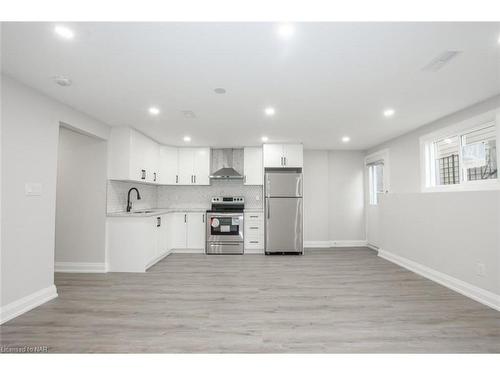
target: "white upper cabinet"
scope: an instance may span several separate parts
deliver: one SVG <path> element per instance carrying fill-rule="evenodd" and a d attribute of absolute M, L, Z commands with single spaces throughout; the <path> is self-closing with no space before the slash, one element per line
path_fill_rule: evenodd
<path fill-rule="evenodd" d="M 194 154 L 193 149 L 189 148 L 178 148 L 178 165 L 179 185 L 189 185 L 194 184 L 193 172 L 194 162 Z"/>
<path fill-rule="evenodd" d="M 194 185 L 210 185 L 210 181 L 209 177 L 210 173 L 210 148 L 195 148 L 192 149 L 194 153 L 193 160 L 193 167 Z"/>
<path fill-rule="evenodd" d="M 303 144 L 284 144 L 284 166 L 290 168 L 303 168 Z"/>
<path fill-rule="evenodd" d="M 178 179 L 180 185 L 209 185 L 210 183 L 209 177 L 210 169 L 210 148 L 178 148 Z"/>
<path fill-rule="evenodd" d="M 160 152 L 158 172 L 159 174 L 159 183 L 163 185 L 172 185 L 179 184 L 178 165 L 178 148 L 174 147 L 166 146 L 160 146 Z"/>
<path fill-rule="evenodd" d="M 244 185 L 263 185 L 263 152 L 262 148 L 258 147 L 244 147 Z"/>
<path fill-rule="evenodd" d="M 108 179 L 134 181 L 152 183 L 157 183 L 159 160 L 159 144 L 136 130 L 130 128 L 114 127 L 111 132 L 108 150 Z"/>
<path fill-rule="evenodd" d="M 263 153 L 264 167 L 267 168 L 303 168 L 303 145 L 299 144 L 264 144 L 263 149 Z"/>

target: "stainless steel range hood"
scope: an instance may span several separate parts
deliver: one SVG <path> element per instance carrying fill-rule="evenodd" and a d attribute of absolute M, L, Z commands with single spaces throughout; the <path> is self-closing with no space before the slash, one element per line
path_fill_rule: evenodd
<path fill-rule="evenodd" d="M 243 164 L 243 150 L 237 149 L 212 149 L 212 167 L 214 171 L 210 176 L 211 179 L 243 179 L 243 175 L 237 170 L 242 170 Z"/>

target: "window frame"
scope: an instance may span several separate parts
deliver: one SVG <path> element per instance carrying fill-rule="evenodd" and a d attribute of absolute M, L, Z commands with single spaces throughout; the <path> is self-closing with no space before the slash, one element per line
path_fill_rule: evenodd
<path fill-rule="evenodd" d="M 420 137 L 421 192 L 442 192 L 465 191 L 500 190 L 500 180 L 497 173 L 497 178 L 493 179 L 478 180 L 470 181 L 463 178 L 462 145 L 463 140 L 462 136 L 475 131 L 494 125 L 496 132 L 496 142 L 497 164 L 500 159 L 499 136 L 500 131 L 499 124 L 500 113 L 496 111 L 492 111 L 482 115 L 439 130 Z M 434 143 L 444 138 L 451 138 L 458 137 L 459 149 L 458 148 L 459 162 L 459 184 L 439 185 L 436 184 L 436 173 L 435 152 Z"/>
<path fill-rule="evenodd" d="M 372 174 L 372 169 L 370 164 L 376 163 L 381 161 L 383 164 L 383 184 L 384 194 L 388 194 L 390 190 L 390 170 L 389 149 L 384 149 L 370 154 L 365 157 L 365 165 L 367 176 L 368 190 L 367 202 L 369 206 L 375 207 L 379 205 L 380 201 L 379 201 L 376 189 L 376 184 L 372 186 L 373 177 Z M 372 201 L 372 197 L 373 189 L 377 197 L 375 202 Z"/>

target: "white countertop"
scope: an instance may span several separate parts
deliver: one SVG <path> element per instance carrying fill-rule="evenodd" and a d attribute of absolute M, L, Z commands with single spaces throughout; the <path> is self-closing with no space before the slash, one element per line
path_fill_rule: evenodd
<path fill-rule="evenodd" d="M 208 209 L 206 208 L 159 208 L 143 209 L 133 210 L 130 212 L 123 211 L 107 213 L 107 217 L 146 217 L 155 216 L 168 213 L 183 212 L 204 212 Z"/>

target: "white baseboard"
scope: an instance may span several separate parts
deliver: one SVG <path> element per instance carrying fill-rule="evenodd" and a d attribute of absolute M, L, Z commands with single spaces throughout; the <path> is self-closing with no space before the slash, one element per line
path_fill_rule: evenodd
<path fill-rule="evenodd" d="M 0 307 L 0 324 L 2 324 L 49 301 L 57 297 L 58 296 L 56 287 L 53 284 L 52 286 L 42 289 L 38 291 L 8 304 L 6 306 Z"/>
<path fill-rule="evenodd" d="M 367 247 L 373 250 L 378 251 L 379 249 L 380 248 L 372 244 L 368 243 L 367 242 L 366 247 Z"/>
<path fill-rule="evenodd" d="M 500 311 L 500 296 L 491 292 L 481 288 L 428 267 L 408 259 L 379 248 L 378 252 L 378 256 L 420 275 L 442 285 L 463 295 L 492 308 Z"/>
<path fill-rule="evenodd" d="M 172 249 L 171 252 L 177 254 L 205 254 L 205 250 L 203 249 Z"/>
<path fill-rule="evenodd" d="M 55 272 L 70 273 L 107 273 L 108 268 L 106 263 L 101 263 L 79 262 L 55 262 Z"/>
<path fill-rule="evenodd" d="M 362 247 L 367 246 L 367 240 L 334 240 L 332 241 L 328 240 L 326 241 L 304 241 L 304 247 L 309 249 L 312 248 L 321 248 L 342 247 Z"/>
<path fill-rule="evenodd" d="M 264 249 L 244 249 L 244 254 L 263 254 L 265 253 Z"/>

